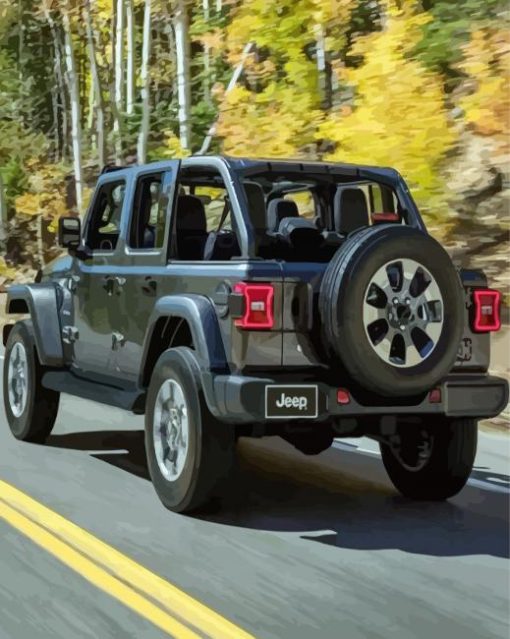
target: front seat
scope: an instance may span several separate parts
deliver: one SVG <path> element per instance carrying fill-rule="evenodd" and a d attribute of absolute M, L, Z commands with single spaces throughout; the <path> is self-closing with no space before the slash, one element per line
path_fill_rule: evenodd
<path fill-rule="evenodd" d="M 369 213 L 365 195 L 361 189 L 356 187 L 339 187 L 335 195 L 334 202 L 334 220 L 335 230 L 342 235 L 345 236 L 354 231 L 364 227 L 369 226 Z"/>
<path fill-rule="evenodd" d="M 203 260 L 204 248 L 208 237 L 206 216 L 204 206 L 201 200 L 197 197 L 189 195 L 180 195 L 177 200 L 175 236 L 178 259 L 185 260 Z"/>

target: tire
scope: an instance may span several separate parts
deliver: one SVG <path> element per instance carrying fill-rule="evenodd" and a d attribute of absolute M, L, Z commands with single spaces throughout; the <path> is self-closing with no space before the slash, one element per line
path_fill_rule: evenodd
<path fill-rule="evenodd" d="M 450 371 L 455 361 L 464 325 L 464 295 L 459 276 L 446 251 L 430 236 L 412 227 L 388 225 L 379 225 L 361 231 L 348 238 L 334 256 L 324 275 L 319 296 L 319 311 L 323 349 L 330 362 L 363 390 L 384 397 L 417 395 L 430 389 Z M 383 314 L 384 318 L 374 321 L 364 319 L 366 310 Z M 368 302 L 372 288 L 380 298 L 375 309 Z M 385 279 L 386 293 L 375 284 L 378 274 Z M 414 264 L 414 276 L 406 278 L 407 270 Z M 381 336 L 368 335 L 374 328 L 378 328 Z M 387 274 L 392 268 L 395 285 Z M 408 341 L 412 335 L 413 344 L 407 349 Z M 430 331 L 435 337 L 431 339 L 426 331 Z"/>
<path fill-rule="evenodd" d="M 235 440 L 234 428 L 215 419 L 208 410 L 200 383 L 200 370 L 192 350 L 184 346 L 165 351 L 158 360 L 153 371 L 148 391 L 145 421 L 145 442 L 149 472 L 155 489 L 163 505 L 171 511 L 181 513 L 194 511 L 218 494 L 227 478 L 233 463 Z M 170 407 L 174 412 L 175 426 L 168 419 L 173 415 L 168 413 Z M 173 401 L 165 403 L 166 395 L 173 397 Z M 165 428 L 164 434 L 160 428 L 163 423 Z M 170 439 L 172 436 L 172 447 L 168 446 Z M 184 406 L 187 412 L 177 409 Z"/>
<path fill-rule="evenodd" d="M 412 424 L 407 428 L 402 428 L 399 434 L 399 444 L 380 444 L 383 463 L 392 482 L 399 492 L 406 497 L 416 500 L 442 501 L 454 496 L 465 486 L 473 467 L 477 446 L 477 421 L 470 419 L 446 419 L 432 428 L 416 427 Z M 417 459 L 417 452 L 428 441 L 431 453 L 422 460 Z"/>
<path fill-rule="evenodd" d="M 32 324 L 29 320 L 16 323 L 9 334 L 4 357 L 3 388 L 4 405 L 8 423 L 12 433 L 17 439 L 28 442 L 43 443 L 50 434 L 54 425 L 58 412 L 60 393 L 44 388 L 41 383 L 42 377 L 46 369 L 40 364 L 34 343 Z M 15 373 L 11 365 L 25 370 L 18 377 L 18 383 L 13 377 Z M 24 379 L 25 388 L 21 391 L 19 379 Z"/>

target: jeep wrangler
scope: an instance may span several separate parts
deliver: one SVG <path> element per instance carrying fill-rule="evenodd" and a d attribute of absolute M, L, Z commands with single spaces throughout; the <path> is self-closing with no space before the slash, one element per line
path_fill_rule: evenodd
<path fill-rule="evenodd" d="M 489 375 L 490 333 L 500 328 L 500 295 L 479 271 L 457 269 L 442 246 L 430 236 L 402 177 L 393 169 L 343 164 L 200 157 L 129 167 L 108 167 L 103 171 L 82 225 L 78 216 L 59 219 L 59 242 L 68 252 L 46 267 L 34 283 L 9 287 L 6 313 L 27 315 L 26 319 L 5 326 L 4 403 L 10 430 L 21 441 L 44 442 L 52 430 L 62 392 L 145 414 L 145 442 L 148 467 L 156 492 L 166 507 L 177 512 L 194 510 L 226 487 L 238 436 L 278 435 L 306 454 L 316 454 L 330 446 L 335 438 L 368 436 L 379 441 L 383 463 L 395 487 L 407 498 L 443 501 L 459 492 L 470 476 L 476 451 L 478 419 L 496 416 L 508 403 L 507 381 Z"/>

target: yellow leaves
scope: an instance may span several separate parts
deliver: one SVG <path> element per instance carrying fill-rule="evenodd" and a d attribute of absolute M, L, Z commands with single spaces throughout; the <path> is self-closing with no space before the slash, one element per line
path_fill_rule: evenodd
<path fill-rule="evenodd" d="M 41 217 L 50 221 L 49 230 L 55 233 L 59 218 L 69 214 L 66 203 L 65 180 L 67 172 L 59 165 L 41 163 L 40 159 L 32 158 L 27 161 L 27 168 L 30 172 L 29 183 L 30 190 L 24 193 L 15 199 L 14 204 L 17 215 L 23 215 L 31 217 Z"/>
<path fill-rule="evenodd" d="M 460 66 L 461 70 L 470 76 L 473 89 L 471 93 L 460 101 L 460 106 L 464 109 L 466 119 L 480 135 L 494 135 L 501 139 L 501 143 L 508 144 L 510 103 L 510 46 L 507 36 L 506 31 L 486 28 L 472 32 L 471 41 L 465 46 L 465 57 Z"/>
<path fill-rule="evenodd" d="M 395 166 L 408 181 L 424 213 L 431 215 L 441 212 L 447 201 L 446 187 L 439 176 L 440 165 L 455 139 L 446 114 L 441 80 L 418 62 L 407 57 L 401 45 L 406 40 L 406 50 L 411 50 L 419 36 L 414 28 L 417 23 L 415 16 L 409 16 L 393 7 L 384 30 L 363 39 L 354 49 L 364 52 L 364 64 L 345 73 L 345 77 L 355 91 L 353 109 L 331 114 L 319 128 L 318 138 L 333 141 L 336 146 L 335 151 L 329 154 L 326 159 Z"/>
<path fill-rule="evenodd" d="M 16 269 L 8 266 L 4 258 L 0 256 L 0 277 L 4 280 L 12 280 L 16 277 L 17 273 Z"/>
<path fill-rule="evenodd" d="M 16 212 L 19 213 L 32 216 L 41 214 L 42 213 L 39 195 L 28 193 L 23 195 L 16 198 L 15 201 Z"/>
<path fill-rule="evenodd" d="M 31 216 L 36 216 L 40 215 L 46 218 L 58 218 L 68 213 L 65 203 L 59 193 L 51 192 L 44 192 L 42 193 L 27 193 L 20 196 L 15 199 L 15 203 L 16 213 Z"/>
<path fill-rule="evenodd" d="M 313 133 L 320 114 L 316 109 L 310 108 L 310 96 L 302 93 L 289 86 L 283 87 L 271 82 L 265 91 L 255 94 L 242 87 L 238 87 L 225 96 L 221 109 L 218 125 L 218 134 L 223 140 L 223 148 L 226 153 L 234 155 L 285 157 L 303 155 L 302 147 L 313 140 Z"/>

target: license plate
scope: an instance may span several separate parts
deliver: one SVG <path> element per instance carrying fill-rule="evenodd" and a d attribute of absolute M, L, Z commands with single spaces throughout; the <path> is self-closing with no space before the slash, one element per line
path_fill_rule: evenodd
<path fill-rule="evenodd" d="M 318 387 L 315 385 L 267 385 L 265 392 L 265 414 L 266 418 L 280 419 L 295 418 L 316 418 L 318 415 Z"/>

